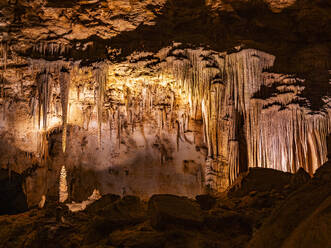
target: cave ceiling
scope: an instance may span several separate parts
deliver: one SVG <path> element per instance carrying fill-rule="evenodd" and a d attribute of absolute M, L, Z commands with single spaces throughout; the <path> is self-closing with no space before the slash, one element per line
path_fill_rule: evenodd
<path fill-rule="evenodd" d="M 309 93 L 317 87 L 322 88 L 321 92 L 327 93 L 329 88 L 330 40 L 330 2 L 321 0 L 317 1 L 292 0 L 282 1 L 263 0 L 257 1 L 230 0 L 218 1 L 187 0 L 179 1 L 138 1 L 132 0 L 126 1 L 8 1 L 2 0 L 1 5 L 1 25 L 2 41 L 10 43 L 7 67 L 23 67 L 27 58 L 53 60 L 80 61 L 80 65 L 88 65 L 100 61 L 108 61 L 112 63 L 130 61 L 130 55 L 134 53 L 150 53 L 143 59 L 151 61 L 146 68 L 140 68 L 148 71 L 160 61 L 152 56 L 162 48 L 170 46 L 175 42 L 180 42 L 184 48 L 200 47 L 220 52 L 233 52 L 237 49 L 255 48 L 277 56 L 272 71 L 297 75 L 306 80 L 307 84 L 303 94 L 310 99 L 313 108 L 320 108 L 322 95 L 313 96 Z"/>

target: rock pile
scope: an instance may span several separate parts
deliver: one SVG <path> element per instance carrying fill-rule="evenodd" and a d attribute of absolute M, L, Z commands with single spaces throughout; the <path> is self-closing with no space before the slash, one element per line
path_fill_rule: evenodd
<path fill-rule="evenodd" d="M 134 196 L 106 195 L 88 206 L 83 212 L 71 213 L 64 204 L 58 205 L 53 203 L 50 199 L 46 201 L 44 209 L 34 209 L 18 215 L 8 216 L 0 216 L 0 247 L 85 247 L 107 247 L 111 248 L 120 247 L 150 248 L 203 247 L 249 247 L 253 248 L 266 247 L 329 247 L 331 234 L 330 216 L 331 192 L 330 178 L 331 172 L 331 164 L 327 163 L 318 170 L 312 179 L 308 178 L 303 170 L 294 175 L 267 169 L 252 169 L 240 177 L 240 181 L 226 193 L 215 195 L 198 195 L 195 200 L 184 197 L 172 195 L 153 195 L 147 203 Z"/>

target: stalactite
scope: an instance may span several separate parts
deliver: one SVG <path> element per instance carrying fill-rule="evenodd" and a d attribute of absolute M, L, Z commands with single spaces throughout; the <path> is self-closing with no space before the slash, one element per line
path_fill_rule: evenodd
<path fill-rule="evenodd" d="M 69 49 L 68 45 L 60 43 L 54 42 L 41 42 L 33 45 L 32 50 L 32 52 L 35 56 L 44 57 L 50 56 L 55 57 L 59 57 L 67 54 Z"/>
<path fill-rule="evenodd" d="M 1 78 L 1 97 L 3 101 L 2 100 L 3 114 L 3 120 L 5 120 L 6 112 L 6 103 L 5 84 L 5 79 L 4 75 L 6 74 L 7 66 L 8 46 L 7 41 L 4 41 L 0 43 L 0 51 L 3 62 L 3 69 L 0 76 Z"/>
<path fill-rule="evenodd" d="M 86 122 L 86 130 L 89 130 L 89 124 L 91 119 L 92 113 L 92 106 L 88 105 L 86 108 L 85 116 Z"/>
<path fill-rule="evenodd" d="M 181 139 L 180 132 L 180 127 L 181 129 L 179 121 L 177 120 L 176 119 L 177 129 L 176 143 L 177 145 L 177 151 L 179 151 L 179 144 Z"/>
<path fill-rule="evenodd" d="M 48 70 L 44 70 L 38 77 L 37 79 L 38 97 L 38 125 L 39 132 L 39 146 L 38 150 L 40 155 L 41 161 L 42 165 L 43 164 L 47 161 L 48 155 L 48 151 L 47 130 L 47 117 L 49 102 L 49 91 L 48 93 L 49 87 Z M 41 121 L 42 123 L 42 129 L 41 126 Z M 41 118 L 42 115 L 42 120 Z"/>
<path fill-rule="evenodd" d="M 246 141 L 249 167 L 259 166 L 294 172 L 300 167 L 312 172 L 326 160 L 325 142 L 328 129 L 330 133 L 329 115 L 309 115 L 307 110 L 290 106 L 285 110 L 273 109 L 268 107 L 271 101 L 279 101 L 283 102 L 290 101 L 292 97 L 282 93 L 277 99 L 254 99 L 254 94 L 260 90 L 261 86 L 273 84 L 263 70 L 272 66 L 275 60 L 274 56 L 252 49 L 247 49 L 231 54 L 206 51 L 199 49 L 179 49 L 174 47 L 161 65 L 162 73 L 170 73 L 175 77 L 188 97 L 190 105 L 191 116 L 196 116 L 195 111 L 200 107 L 203 119 L 204 139 L 208 148 L 208 159 L 206 163 L 206 173 L 209 181 L 217 181 L 213 185 L 225 190 L 226 183 L 222 185 L 217 180 L 224 182 L 228 177 L 228 183 L 232 182 L 237 176 L 240 171 L 240 147 L 238 141 L 238 133 L 243 133 Z M 283 76 L 280 80 L 284 80 L 284 84 L 294 84 L 289 86 L 291 91 L 300 92 L 301 88 L 295 82 L 301 83 L 300 79 L 290 80 Z M 239 127 L 244 130 L 238 130 L 239 124 L 238 114 L 244 118 L 244 124 Z M 212 175 L 218 178 L 211 179 Z"/>
<path fill-rule="evenodd" d="M 2 93 L 2 97 L 3 101 L 2 105 L 3 109 L 3 120 L 7 119 L 6 118 L 6 95 L 4 90 L 4 86 L 3 85 Z"/>
<path fill-rule="evenodd" d="M 104 102 L 105 86 L 107 79 L 107 73 L 108 71 L 106 66 L 102 65 L 94 71 L 94 77 L 96 81 L 98 89 L 97 92 L 97 100 L 96 98 L 97 106 L 98 126 L 98 146 L 101 147 L 101 134 L 103 118 L 103 108 Z"/>
<path fill-rule="evenodd" d="M 109 132 L 109 136 L 111 142 L 112 139 L 112 130 L 113 116 L 112 109 L 108 109 L 108 118 Z"/>
<path fill-rule="evenodd" d="M 60 82 L 61 106 L 62 108 L 62 150 L 64 154 L 66 150 L 67 138 L 67 126 L 68 106 L 69 100 L 68 102 L 69 90 L 70 80 L 69 76 L 69 72 L 64 68 L 61 69 L 59 80 Z"/>
<path fill-rule="evenodd" d="M 43 130 L 38 133 L 38 148 L 37 148 L 40 159 L 40 164 L 44 166 L 45 166 L 46 162 L 48 159 L 48 143 L 47 132 Z"/>
<path fill-rule="evenodd" d="M 57 114 L 58 113 L 57 100 L 55 93 L 57 86 L 53 76 L 61 74 L 60 69 L 69 64 L 67 62 L 59 61 L 48 61 L 40 59 L 36 60 L 30 59 L 30 70 L 32 75 L 36 75 L 36 79 L 37 89 L 35 95 L 32 99 L 30 103 L 31 114 L 33 117 L 33 124 L 37 118 L 38 123 L 37 127 L 39 134 L 38 133 L 39 140 L 37 149 L 41 159 L 42 159 L 41 163 L 45 164 L 48 156 L 48 152 L 47 135 L 49 127 L 48 119 Z M 40 46 L 38 49 L 44 50 L 44 48 Z M 59 93 L 61 94 L 61 88 Z M 63 114 L 62 117 L 66 117 Z M 60 76 L 60 82 L 61 80 L 61 75 Z"/>
<path fill-rule="evenodd" d="M 121 131 L 122 127 L 120 110 L 118 107 L 117 114 L 117 125 L 118 123 L 117 130 L 118 146 L 119 150 L 120 149 L 121 141 Z"/>

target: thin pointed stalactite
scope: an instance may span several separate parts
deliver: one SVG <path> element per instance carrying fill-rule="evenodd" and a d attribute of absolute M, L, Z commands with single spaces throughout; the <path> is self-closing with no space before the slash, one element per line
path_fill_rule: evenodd
<path fill-rule="evenodd" d="M 178 153 L 179 149 L 180 146 L 179 146 L 181 138 L 180 133 L 180 127 L 181 129 L 179 121 L 177 119 L 176 122 L 177 130 L 176 128 L 177 132 L 176 138 L 177 150 Z"/>
<path fill-rule="evenodd" d="M 108 109 L 108 117 L 109 133 L 109 137 L 111 143 L 112 140 L 112 134 L 113 118 L 113 111 L 112 109 Z"/>
<path fill-rule="evenodd" d="M 101 139 L 102 135 L 101 133 L 102 129 L 103 115 L 103 110 L 105 91 L 106 84 L 107 78 L 107 67 L 103 64 L 101 67 L 94 70 L 94 77 L 96 81 L 97 85 L 97 97 L 96 101 L 97 107 L 98 130 L 98 145 L 100 149 L 102 140 Z"/>
<path fill-rule="evenodd" d="M 60 72 L 60 78 L 59 76 L 60 86 L 61 99 L 62 115 L 62 150 L 64 154 L 66 150 L 67 140 L 67 132 L 68 112 L 68 106 L 69 102 L 68 98 L 69 98 L 70 79 L 70 75 L 68 71 L 64 68 L 62 68 Z"/>
<path fill-rule="evenodd" d="M 2 58 L 2 64 L 3 70 L 2 70 L 0 75 L 1 79 L 1 93 L 3 112 L 3 120 L 5 120 L 6 112 L 6 103 L 5 84 L 5 76 L 7 69 L 7 62 L 8 46 L 7 41 L 5 41 L 0 43 L 0 58 Z"/>
<path fill-rule="evenodd" d="M 38 120 L 39 138 L 39 142 L 38 149 L 40 156 L 42 164 L 45 164 L 48 158 L 48 150 L 47 127 L 47 118 L 49 103 L 49 77 L 48 70 L 45 69 L 42 73 L 39 74 L 37 78 L 38 100 Z M 41 125 L 41 121 L 42 123 L 42 128 Z"/>
<path fill-rule="evenodd" d="M 2 78 L 3 85 L 2 90 L 2 95 L 3 103 L 2 101 L 3 113 L 3 120 L 5 120 L 6 114 L 6 96 L 4 88 L 4 79 Z"/>
<path fill-rule="evenodd" d="M 121 141 L 121 131 L 122 127 L 120 110 L 118 107 L 117 114 L 117 123 L 118 123 L 117 127 L 117 131 L 118 145 L 118 149 L 120 149 Z"/>

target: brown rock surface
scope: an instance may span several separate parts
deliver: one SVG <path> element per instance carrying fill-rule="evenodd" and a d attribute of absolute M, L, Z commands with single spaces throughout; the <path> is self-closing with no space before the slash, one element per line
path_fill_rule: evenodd
<path fill-rule="evenodd" d="M 242 174 L 238 178 L 228 190 L 228 194 L 231 196 L 242 196 L 247 195 L 251 192 L 267 192 L 273 190 L 281 190 L 287 185 L 291 182 L 293 175 L 279 171 L 263 168 L 250 168 L 248 172 Z"/>
<path fill-rule="evenodd" d="M 280 207 L 274 210 L 270 217 L 265 221 L 260 230 L 255 233 L 248 246 L 253 248 L 266 247 L 327 247 L 331 244 L 330 235 L 330 211 L 331 181 L 329 180 L 331 163 L 328 162 L 321 167 L 310 182 L 301 187 L 296 191 L 292 193 Z M 321 178 L 321 170 L 323 176 Z"/>
<path fill-rule="evenodd" d="M 302 166 L 311 176 L 327 159 L 325 139 L 330 132 L 330 44 L 330 5 L 328 1 L 258 0 L 189 0 L 177 1 L 155 0 L 77 1 L 29 0 L 11 1 L 2 0 L 0 9 L 1 71 L 1 141 L 13 149 L 1 148 L 0 164 L 3 168 L 9 161 L 14 171 L 21 173 L 39 163 L 35 174 L 27 178 L 27 193 L 29 206 L 36 205 L 44 193 L 54 195 L 59 168 L 65 164 L 72 176 L 72 200 L 81 201 L 97 187 L 104 189 L 103 193 L 136 194 L 146 198 L 159 193 L 183 194 L 192 197 L 203 192 L 204 185 L 218 191 L 225 190 L 239 174 L 249 167 L 266 167 L 294 173 Z M 22 162 L 20 153 L 27 153 L 29 158 Z M 158 175 L 159 182 L 155 182 L 150 174 Z M 134 173 L 136 181 L 127 174 L 128 170 Z M 41 163 L 47 163 L 50 170 L 45 170 Z M 50 185 L 40 185 L 48 178 Z M 159 165 L 172 164 L 165 169 Z M 32 188 L 39 188 L 34 194 Z"/>
<path fill-rule="evenodd" d="M 243 247 L 289 247 L 293 248 L 306 247 L 327 247 L 330 242 L 330 180 L 318 176 L 322 171 L 325 176 L 331 164 L 326 164 L 319 169 L 314 178 L 304 185 L 281 191 L 271 190 L 252 193 L 238 197 L 230 197 L 225 194 L 215 197 L 217 203 L 209 210 L 201 210 L 197 202 L 190 199 L 173 195 L 155 195 L 149 201 L 149 211 L 147 211 L 147 203 L 140 201 L 137 197 L 127 196 L 122 199 L 113 195 L 108 195 L 92 204 L 84 211 L 73 213 L 68 212 L 67 208 L 48 199 L 44 209 L 33 209 L 21 214 L 9 216 L 0 216 L 0 247 L 64 247 L 129 247 L 171 248 L 180 247 L 224 247 L 228 248 Z M 260 208 L 251 203 L 251 200 L 255 201 L 262 198 L 273 203 Z M 155 216 L 162 217 L 155 223 Z M 160 225 L 165 229 L 160 229 Z"/>
<path fill-rule="evenodd" d="M 304 184 L 310 181 L 311 178 L 309 174 L 301 167 L 292 177 L 290 183 L 293 186 L 299 186 Z"/>
<path fill-rule="evenodd" d="M 151 223 L 154 228 L 159 229 L 163 229 L 175 225 L 181 225 L 187 228 L 196 228 L 200 226 L 203 222 L 202 213 L 200 209 L 197 204 L 193 201 L 187 198 L 170 195 L 155 195 L 150 198 L 148 205 L 148 210 L 151 217 Z"/>

